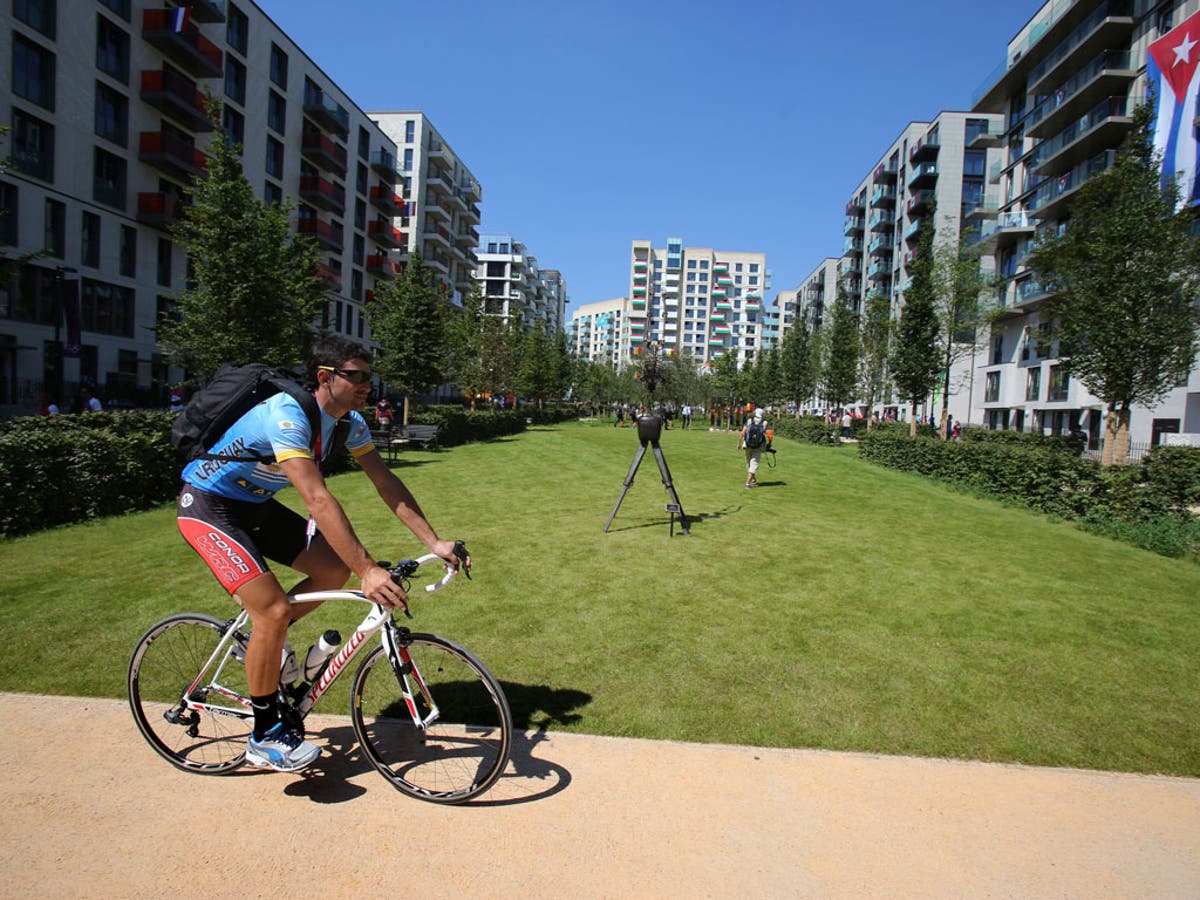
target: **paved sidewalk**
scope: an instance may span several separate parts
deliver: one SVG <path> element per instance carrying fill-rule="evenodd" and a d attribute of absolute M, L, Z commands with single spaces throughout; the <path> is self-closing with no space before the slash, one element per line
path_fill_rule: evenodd
<path fill-rule="evenodd" d="M 121 701 L 0 694 L 0 868 L 6 897 L 349 897 L 389 889 L 413 897 L 1057 897 L 1200 897 L 1200 781 L 966 762 L 672 743 L 550 733 L 518 742 L 513 769 L 479 805 L 449 809 L 409 799 L 388 786 L 358 755 L 348 719 L 328 716 L 317 723 L 329 750 L 307 776 L 257 772 L 209 778 L 179 772 L 149 750 Z"/>

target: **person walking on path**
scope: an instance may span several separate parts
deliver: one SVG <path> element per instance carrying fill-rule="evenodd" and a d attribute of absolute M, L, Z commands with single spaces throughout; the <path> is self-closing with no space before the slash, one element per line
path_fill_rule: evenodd
<path fill-rule="evenodd" d="M 757 486 L 757 474 L 763 451 L 766 446 L 766 423 L 764 417 L 764 410 L 760 407 L 754 410 L 752 417 L 748 417 L 742 429 L 739 433 L 738 444 L 738 449 L 744 449 L 746 458 L 747 474 L 746 488 L 752 488 Z"/>

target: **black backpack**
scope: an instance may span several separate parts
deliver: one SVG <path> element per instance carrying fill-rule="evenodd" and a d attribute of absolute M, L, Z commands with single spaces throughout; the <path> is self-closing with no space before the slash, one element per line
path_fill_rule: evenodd
<path fill-rule="evenodd" d="M 202 459 L 238 462 L 273 462 L 275 457 L 249 450 L 242 456 L 214 454 L 208 451 L 232 425 L 259 403 L 280 392 L 286 392 L 299 402 L 307 417 L 314 444 L 321 431 L 320 409 L 314 396 L 300 385 L 290 373 L 266 364 L 256 363 L 239 366 L 227 364 L 220 368 L 206 386 L 194 395 L 171 426 L 171 442 L 183 462 Z M 338 422 L 333 434 L 327 460 L 344 444 L 349 430 L 349 419 L 343 418 Z"/>
<path fill-rule="evenodd" d="M 749 424 L 747 428 L 745 440 L 745 446 L 750 449 L 760 449 L 766 444 L 765 427 L 763 421 L 756 419 Z"/>

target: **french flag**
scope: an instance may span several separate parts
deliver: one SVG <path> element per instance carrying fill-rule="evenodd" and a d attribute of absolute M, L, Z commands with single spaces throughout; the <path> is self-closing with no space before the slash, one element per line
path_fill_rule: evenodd
<path fill-rule="evenodd" d="M 1173 177 L 1179 186 L 1181 202 L 1190 206 L 1200 202 L 1197 157 L 1200 152 L 1195 121 L 1197 113 L 1197 94 L 1200 89 L 1197 79 L 1200 57 L 1200 11 L 1148 46 L 1147 54 L 1147 78 L 1155 111 L 1154 147 L 1162 156 L 1163 182 Z"/>
<path fill-rule="evenodd" d="M 184 32 L 188 25 L 190 13 L 189 7 L 179 7 L 169 11 L 169 19 L 171 30 L 176 33 L 180 33 Z"/>

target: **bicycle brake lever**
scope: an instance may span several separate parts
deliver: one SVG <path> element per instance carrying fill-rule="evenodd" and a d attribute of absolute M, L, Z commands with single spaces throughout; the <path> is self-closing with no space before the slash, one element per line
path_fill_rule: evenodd
<path fill-rule="evenodd" d="M 461 565 L 459 567 L 468 580 L 473 580 L 469 570 L 464 563 L 469 555 L 464 541 L 459 540 L 454 542 L 454 555 L 459 558 Z"/>

